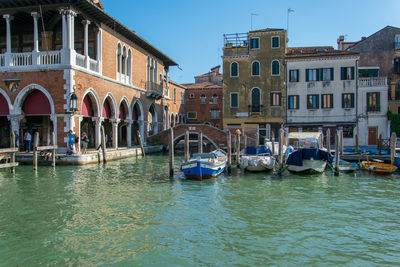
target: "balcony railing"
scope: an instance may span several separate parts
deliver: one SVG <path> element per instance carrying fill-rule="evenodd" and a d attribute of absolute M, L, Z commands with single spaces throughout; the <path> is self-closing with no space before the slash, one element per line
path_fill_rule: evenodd
<path fill-rule="evenodd" d="M 77 53 L 76 56 L 76 65 L 84 68 L 86 67 L 85 60 L 87 58 L 83 55 Z"/>
<path fill-rule="evenodd" d="M 261 109 L 263 105 L 255 104 L 257 105 L 249 105 L 249 112 L 253 114 L 257 114 L 261 113 Z"/>
<path fill-rule="evenodd" d="M 95 72 L 99 72 L 99 64 L 97 60 L 89 59 L 89 68 L 90 70 Z"/>
<path fill-rule="evenodd" d="M 163 97 L 163 88 L 162 84 L 157 83 L 155 82 L 147 81 L 146 84 L 147 96 L 157 98 L 155 99 L 159 99 Z"/>
<path fill-rule="evenodd" d="M 370 77 L 366 78 L 359 78 L 358 83 L 360 88 L 361 87 L 372 87 L 383 86 L 387 86 L 387 78 L 385 77 Z"/>
<path fill-rule="evenodd" d="M 29 66 L 33 65 L 32 57 L 32 53 L 14 53 L 10 54 L 10 65 L 13 66 Z"/>
<path fill-rule="evenodd" d="M 60 51 L 48 51 L 46 52 L 39 52 L 39 62 L 38 60 L 39 65 L 52 65 L 61 64 L 61 55 Z"/>
<path fill-rule="evenodd" d="M 367 112 L 380 112 L 381 108 L 380 110 L 380 106 L 367 106 Z"/>

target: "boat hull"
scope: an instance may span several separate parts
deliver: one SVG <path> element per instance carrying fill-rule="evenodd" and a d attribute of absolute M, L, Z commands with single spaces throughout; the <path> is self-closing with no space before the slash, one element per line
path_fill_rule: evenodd
<path fill-rule="evenodd" d="M 272 156 L 242 156 L 240 160 L 240 168 L 247 170 L 245 171 L 254 172 L 258 172 L 269 171 L 273 170 L 275 162 L 275 158 Z"/>
<path fill-rule="evenodd" d="M 397 167 L 393 165 L 384 163 L 377 163 L 373 162 L 363 161 L 362 163 L 363 169 L 372 173 L 379 175 L 390 175 L 394 173 L 397 169 Z"/>
<path fill-rule="evenodd" d="M 303 162 L 302 166 L 291 165 L 287 165 L 287 169 L 292 172 L 299 173 L 321 173 L 325 170 L 327 162 L 322 160 L 303 160 Z"/>
<path fill-rule="evenodd" d="M 214 178 L 219 176 L 224 172 L 226 164 L 225 162 L 207 162 L 199 160 L 194 160 L 183 164 L 181 168 L 185 176 L 189 179 L 200 180 Z"/>

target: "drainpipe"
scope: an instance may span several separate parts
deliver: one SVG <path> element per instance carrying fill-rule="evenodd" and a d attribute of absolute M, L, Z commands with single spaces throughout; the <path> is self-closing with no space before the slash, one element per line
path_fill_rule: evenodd
<path fill-rule="evenodd" d="M 358 63 L 359 61 L 357 58 L 356 63 L 355 73 L 356 83 L 356 95 L 355 99 L 356 109 L 356 121 L 357 133 L 357 137 L 360 143 L 359 129 L 358 106 L 359 98 L 358 100 L 359 83 L 358 67 Z"/>

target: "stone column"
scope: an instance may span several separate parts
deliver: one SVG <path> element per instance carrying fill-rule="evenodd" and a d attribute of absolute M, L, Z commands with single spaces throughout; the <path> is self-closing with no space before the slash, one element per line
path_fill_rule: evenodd
<path fill-rule="evenodd" d="M 38 60 L 39 47 L 38 32 L 38 20 L 39 14 L 36 12 L 31 12 L 34 22 L 34 45 L 32 53 L 32 63 L 33 65 L 37 65 L 39 63 Z"/>
<path fill-rule="evenodd" d="M 97 35 L 97 59 L 99 71 L 100 74 L 102 74 L 102 31 L 99 27 Z"/>
<path fill-rule="evenodd" d="M 118 148 L 118 125 L 120 121 L 120 119 L 114 119 L 110 120 L 112 123 L 112 146 L 115 150 L 116 149 Z"/>
<path fill-rule="evenodd" d="M 139 125 L 139 131 L 141 135 L 142 141 L 145 143 L 147 139 L 147 124 L 148 122 L 143 120 L 139 120 L 137 121 Z M 145 128 L 146 130 L 146 135 L 145 132 Z"/>
<path fill-rule="evenodd" d="M 54 145 L 58 145 L 58 138 L 57 140 L 58 134 L 57 121 L 57 117 L 55 115 L 51 115 L 50 118 L 51 122 L 52 120 L 53 126 L 53 131 L 55 136 L 55 140 L 56 144 Z"/>
<path fill-rule="evenodd" d="M 3 17 L 6 21 L 6 49 L 5 62 L 5 66 L 10 66 L 11 64 L 11 54 L 12 50 L 11 43 L 11 28 L 10 23 L 13 18 L 11 15 L 7 14 L 6 13 Z"/>
<path fill-rule="evenodd" d="M 91 22 L 87 20 L 83 20 L 82 22 L 84 26 L 84 48 L 85 64 L 85 68 L 88 69 L 89 67 L 89 62 L 88 45 L 88 34 L 89 26 Z"/>
<path fill-rule="evenodd" d="M 126 120 L 127 122 L 127 146 L 130 147 L 132 146 L 132 127 L 133 121 L 131 120 Z"/>
<path fill-rule="evenodd" d="M 75 11 L 69 10 L 61 10 L 61 12 L 63 17 L 62 21 L 63 23 L 63 44 L 62 63 L 68 65 L 75 65 L 75 61 L 74 38 L 74 19 L 76 15 Z"/>
<path fill-rule="evenodd" d="M 95 146 L 96 150 L 100 145 L 101 141 L 100 131 L 102 122 L 104 119 L 100 117 L 94 117 L 93 116 L 92 121 L 95 122 Z"/>

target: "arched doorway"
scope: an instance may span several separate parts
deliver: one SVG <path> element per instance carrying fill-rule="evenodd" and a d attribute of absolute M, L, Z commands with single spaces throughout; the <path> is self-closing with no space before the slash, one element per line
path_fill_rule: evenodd
<path fill-rule="evenodd" d="M 87 93 L 82 102 L 81 115 L 83 116 L 80 124 L 81 130 L 81 134 L 82 136 L 85 132 L 89 140 L 88 147 L 89 148 L 96 148 L 96 127 L 95 123 L 93 120 L 94 117 L 98 117 L 98 107 L 96 98 L 94 94 L 90 93 Z"/>
<path fill-rule="evenodd" d="M 34 140 L 33 138 L 35 133 L 38 132 L 39 134 L 39 146 L 49 145 L 51 141 L 51 132 L 53 132 L 53 123 L 50 118 L 52 111 L 51 105 L 49 100 L 45 94 L 41 90 L 35 89 L 26 94 L 21 106 L 21 112 L 24 116 L 20 124 L 20 131 L 19 135 L 23 137 L 26 132 L 30 133 L 32 137 L 32 144 Z"/>
<path fill-rule="evenodd" d="M 158 133 L 158 121 L 156 109 L 154 104 L 151 104 L 151 105 L 148 112 L 148 123 L 147 132 L 147 136 L 150 136 Z"/>
<path fill-rule="evenodd" d="M 118 147 L 127 147 L 128 145 L 128 129 L 129 123 L 128 125 L 129 114 L 128 103 L 126 99 L 123 99 L 119 107 L 119 117 L 120 121 L 118 125 Z"/>
<path fill-rule="evenodd" d="M 106 138 L 106 147 L 113 147 L 114 142 L 115 134 L 113 130 L 113 124 L 111 120 L 116 117 L 115 116 L 115 107 L 114 102 L 111 96 L 109 94 L 105 99 L 103 103 L 102 112 L 102 116 L 103 120 L 102 125 L 104 127 L 104 131 Z"/>
<path fill-rule="evenodd" d="M 172 112 L 170 119 L 170 127 L 174 127 L 175 125 L 174 115 Z"/>
<path fill-rule="evenodd" d="M 1 93 L 0 95 L 0 148 L 6 148 L 10 147 L 10 123 L 7 117 L 9 114 L 9 105 L 7 100 Z"/>
<path fill-rule="evenodd" d="M 134 104 L 132 110 L 132 120 L 133 122 L 131 128 L 131 141 L 132 145 L 139 145 L 139 141 L 137 133 L 139 132 L 140 133 L 142 138 L 143 138 L 143 132 L 141 126 L 141 122 L 143 121 L 143 117 L 142 108 L 140 103 L 137 99 Z"/>

